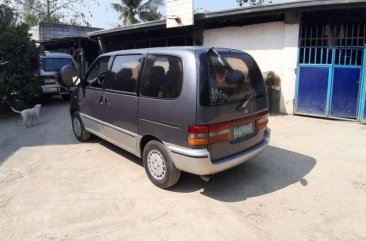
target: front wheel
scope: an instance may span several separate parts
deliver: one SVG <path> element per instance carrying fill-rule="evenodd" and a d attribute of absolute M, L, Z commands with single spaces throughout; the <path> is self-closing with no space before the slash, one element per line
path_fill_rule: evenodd
<path fill-rule="evenodd" d="M 170 187 L 176 184 L 179 180 L 181 173 L 181 171 L 176 168 L 171 158 L 169 153 L 164 145 L 160 142 L 154 140 L 149 142 L 148 142 L 144 149 L 143 154 L 143 161 L 145 170 L 149 178 L 153 184 L 161 188 L 165 189 Z"/>
<path fill-rule="evenodd" d="M 72 125 L 73 131 L 75 136 L 79 141 L 84 142 L 90 139 L 91 135 L 90 133 L 86 131 L 83 123 L 78 112 L 74 112 L 72 115 Z"/>

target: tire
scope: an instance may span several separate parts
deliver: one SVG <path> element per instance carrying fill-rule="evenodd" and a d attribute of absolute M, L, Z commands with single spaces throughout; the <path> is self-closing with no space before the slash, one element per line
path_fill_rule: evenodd
<path fill-rule="evenodd" d="M 145 170 L 151 182 L 155 185 L 161 188 L 166 189 L 176 184 L 180 180 L 181 171 L 176 168 L 173 162 L 169 153 L 164 145 L 158 141 L 155 140 L 148 142 L 144 149 L 143 154 L 143 161 Z"/>
<path fill-rule="evenodd" d="M 91 135 L 92 134 L 86 131 L 83 123 L 78 112 L 74 112 L 72 115 L 72 124 L 73 132 L 75 136 L 79 141 L 84 142 L 90 139 Z"/>

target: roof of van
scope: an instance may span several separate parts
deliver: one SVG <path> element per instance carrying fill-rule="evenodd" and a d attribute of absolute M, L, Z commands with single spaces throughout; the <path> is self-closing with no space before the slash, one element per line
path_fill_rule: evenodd
<path fill-rule="evenodd" d="M 158 47 L 150 48 L 134 49 L 122 50 L 111 52 L 110 52 L 103 54 L 103 56 L 107 56 L 114 55 L 136 52 L 147 52 L 150 50 L 154 50 L 154 52 L 161 50 L 161 51 L 165 51 L 167 50 L 172 51 L 172 54 L 175 51 L 187 51 L 194 52 L 198 51 L 203 52 L 207 51 L 212 47 L 198 46 L 181 46 L 177 47 Z M 236 49 L 220 48 L 214 48 L 217 50 L 234 50 Z M 241 50 L 237 50 L 235 51 L 239 51 Z"/>
<path fill-rule="evenodd" d="M 58 58 L 71 58 L 73 57 L 69 54 L 63 53 L 50 52 L 46 52 L 41 56 L 45 57 Z"/>

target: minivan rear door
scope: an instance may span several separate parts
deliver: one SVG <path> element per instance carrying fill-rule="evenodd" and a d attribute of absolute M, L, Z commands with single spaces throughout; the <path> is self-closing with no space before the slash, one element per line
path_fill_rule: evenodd
<path fill-rule="evenodd" d="M 236 154 L 257 144 L 263 139 L 265 129 L 256 130 L 256 120 L 268 115 L 268 102 L 266 90 L 262 75 L 258 66 L 252 57 L 244 52 L 232 50 L 225 50 L 217 51 L 214 48 L 206 53 L 200 55 L 200 95 L 197 106 L 197 125 L 203 125 L 212 126 L 212 131 L 211 136 L 226 132 L 229 136 L 227 140 L 208 145 L 212 161 Z"/>

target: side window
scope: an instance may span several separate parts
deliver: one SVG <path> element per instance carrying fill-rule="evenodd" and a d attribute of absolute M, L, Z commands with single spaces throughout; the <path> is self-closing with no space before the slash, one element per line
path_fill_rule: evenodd
<path fill-rule="evenodd" d="M 106 73 L 108 70 L 108 64 L 110 57 L 101 57 L 95 62 L 89 70 L 87 75 L 86 77 L 86 81 L 93 87 L 101 87 L 98 82 L 97 80 L 99 75 L 102 73 Z"/>
<path fill-rule="evenodd" d="M 107 89 L 118 90 L 116 91 L 136 92 L 137 81 L 140 71 L 143 57 L 140 55 L 126 55 L 122 56 L 116 56 L 116 57 L 112 66 L 110 78 L 108 82 L 110 82 L 106 86 Z"/>
<path fill-rule="evenodd" d="M 141 95 L 149 97 L 159 98 L 166 99 L 172 99 L 178 97 L 180 93 L 182 88 L 183 74 L 183 64 L 181 59 L 177 57 L 173 56 L 150 55 L 146 62 L 142 79 L 141 90 Z"/>

